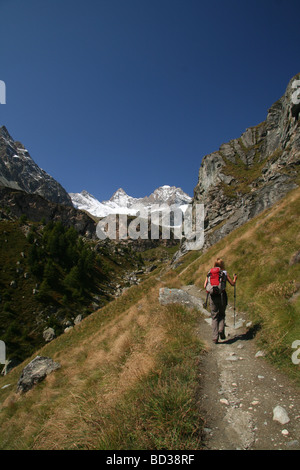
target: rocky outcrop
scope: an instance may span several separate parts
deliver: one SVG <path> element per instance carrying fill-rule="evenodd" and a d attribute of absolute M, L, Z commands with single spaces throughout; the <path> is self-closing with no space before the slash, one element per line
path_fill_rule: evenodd
<path fill-rule="evenodd" d="M 247 129 L 240 137 L 222 145 L 219 150 L 204 157 L 200 166 L 198 183 L 194 191 L 194 204 L 203 203 L 205 208 L 205 247 L 212 245 L 236 228 L 272 205 L 299 184 L 300 142 L 300 126 L 299 115 L 296 111 L 295 96 L 295 84 L 299 83 L 300 73 L 289 81 L 285 94 L 269 110 L 265 121 L 258 125 Z"/>
<path fill-rule="evenodd" d="M 53 178 L 38 166 L 33 160 L 23 145 L 19 142 L 14 141 L 4 125 L 0 129 L 0 185 L 7 187 L 24 191 L 30 194 L 37 194 L 52 202 L 62 204 L 73 207 L 73 205 L 70 197 L 63 187 Z"/>
<path fill-rule="evenodd" d="M 2 210 L 0 208 L 0 217 L 5 216 L 5 210 L 8 210 L 10 218 L 25 216 L 32 222 L 39 222 L 43 220 L 47 223 L 51 221 L 56 222 L 60 221 L 66 227 L 73 227 L 77 230 L 79 234 L 88 238 L 96 238 L 96 224 L 94 220 L 85 213 L 72 207 L 48 201 L 44 198 L 36 194 L 29 194 L 19 190 L 14 190 L 7 187 L 0 187 L 0 203 Z"/>

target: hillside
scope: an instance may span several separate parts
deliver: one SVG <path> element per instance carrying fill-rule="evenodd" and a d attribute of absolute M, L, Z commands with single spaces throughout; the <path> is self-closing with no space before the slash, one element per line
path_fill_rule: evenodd
<path fill-rule="evenodd" d="M 56 336 L 62 333 L 67 326 L 71 326 L 77 316 L 84 317 L 115 297 L 115 284 L 125 287 L 126 273 L 141 269 L 144 260 L 129 249 L 106 245 L 82 239 L 74 228 L 65 228 L 61 222 L 37 223 L 27 221 L 25 216 L 15 220 L 0 220 L 0 236 L 1 248 L 0 253 L 1 271 L 0 294 L 0 337 L 6 343 L 8 360 L 22 361 L 45 343 L 44 331 L 51 328 Z"/>
<path fill-rule="evenodd" d="M 208 269 L 217 256 L 224 257 L 229 274 L 238 273 L 237 296 L 238 317 L 242 316 L 252 323 L 251 332 L 257 345 L 265 350 L 267 358 L 262 358 L 283 370 L 299 384 L 299 365 L 293 364 L 291 358 L 293 341 L 300 338 L 299 255 L 299 231 L 300 189 L 295 189 L 272 207 L 235 230 L 204 253 L 192 252 L 181 258 L 181 264 L 174 269 L 170 266 L 152 274 L 137 286 L 133 286 L 121 296 L 86 318 L 70 332 L 54 340 L 32 355 L 48 356 L 61 364 L 61 368 L 24 395 L 16 394 L 17 381 L 25 364 L 19 366 L 0 379 L 0 411 L 1 449 L 202 449 L 205 444 L 204 432 L 205 422 L 200 408 L 201 390 L 205 376 L 199 381 L 204 359 L 211 350 L 210 344 L 199 339 L 200 312 L 181 305 L 160 305 L 158 295 L 160 287 L 175 287 L 194 286 L 200 293 Z M 230 304 L 233 299 L 230 291 Z"/>

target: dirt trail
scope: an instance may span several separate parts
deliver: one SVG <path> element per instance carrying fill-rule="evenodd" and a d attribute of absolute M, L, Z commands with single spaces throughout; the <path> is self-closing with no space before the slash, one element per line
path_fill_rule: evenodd
<path fill-rule="evenodd" d="M 208 346 L 208 352 L 204 356 L 202 364 L 200 381 L 202 385 L 201 402 L 202 414 L 205 419 L 206 448 L 214 450 L 233 450 L 238 449 L 261 450 L 300 450 L 300 389 L 290 382 L 287 377 L 274 368 L 261 356 L 256 357 L 258 350 L 255 342 L 245 326 L 239 326 L 247 321 L 240 313 L 236 314 L 235 329 L 233 321 L 233 307 L 228 307 L 226 313 L 226 339 L 215 346 L 211 339 L 211 331 L 210 318 L 201 319 L 199 330 L 200 337 Z M 273 420 L 273 409 L 279 405 L 285 409 L 290 420 L 286 425 Z M 204 293 L 194 286 L 186 286 L 181 288 L 195 297 L 203 298 Z"/>

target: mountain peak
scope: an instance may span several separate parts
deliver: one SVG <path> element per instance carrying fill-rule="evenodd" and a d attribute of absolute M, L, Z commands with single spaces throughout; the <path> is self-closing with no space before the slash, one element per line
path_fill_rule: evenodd
<path fill-rule="evenodd" d="M 72 206 L 72 202 L 70 197 L 63 187 L 52 177 L 38 166 L 31 157 L 29 153 L 21 143 L 13 139 L 4 125 L 0 129 L 0 183 L 2 186 L 20 190 L 32 194 L 38 194 L 49 201 L 66 205 Z"/>
<path fill-rule="evenodd" d="M 122 189 L 124 188 L 119 188 L 118 190 L 114 192 L 114 193 L 110 199 L 111 200 L 112 200 L 116 197 L 121 196 L 127 196 L 127 193 Z"/>
<path fill-rule="evenodd" d="M 110 214 L 122 214 L 135 215 L 140 205 L 147 207 L 149 207 L 153 204 L 161 204 L 166 203 L 169 205 L 175 204 L 181 206 L 191 203 L 192 198 L 182 191 L 183 190 L 174 186 L 164 185 L 154 190 L 150 196 L 146 196 L 142 198 L 135 198 L 130 196 L 121 188 L 114 192 L 113 196 L 107 201 L 100 202 L 95 197 L 90 195 L 87 191 L 83 191 L 80 193 L 70 193 L 74 206 L 80 209 L 85 210 L 91 214 L 98 217 L 104 217 Z"/>

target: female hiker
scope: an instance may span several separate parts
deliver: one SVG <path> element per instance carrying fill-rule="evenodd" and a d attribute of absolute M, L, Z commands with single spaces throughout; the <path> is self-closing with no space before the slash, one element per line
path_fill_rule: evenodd
<path fill-rule="evenodd" d="M 234 286 L 238 277 L 235 274 L 233 281 L 230 277 L 225 269 L 224 261 L 219 257 L 214 264 L 214 268 L 211 269 L 207 275 L 204 286 L 208 293 L 212 320 L 212 328 L 213 342 L 217 344 L 219 339 L 225 339 L 225 312 L 227 304 L 226 282 L 228 281 L 230 285 Z"/>

